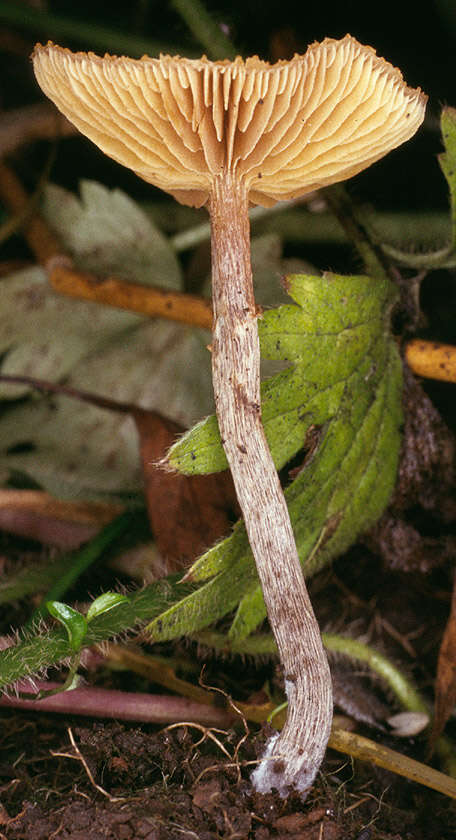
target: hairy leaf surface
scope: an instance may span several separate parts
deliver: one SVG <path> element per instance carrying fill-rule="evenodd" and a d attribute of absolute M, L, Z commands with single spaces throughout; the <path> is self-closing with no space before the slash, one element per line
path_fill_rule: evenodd
<path fill-rule="evenodd" d="M 322 278 L 296 274 L 287 278 L 287 291 L 296 302 L 267 312 L 258 324 L 263 357 L 291 362 L 287 368 L 262 384 L 263 423 L 275 464 L 280 469 L 300 452 L 301 469 L 285 491 L 305 574 L 310 575 L 335 556 L 348 548 L 358 535 L 381 516 L 394 486 L 400 442 L 401 406 L 401 362 L 389 328 L 389 315 L 395 296 L 392 284 L 360 276 L 344 277 L 326 273 Z M 249 634 L 266 615 L 263 599 L 243 523 L 238 523 L 231 536 L 209 550 L 194 564 L 187 577 L 204 584 L 149 625 L 154 638 L 163 639 L 195 631 L 211 623 L 239 605 L 230 633 L 232 640 Z M 206 473 L 227 468 L 215 416 L 199 423 L 174 445 L 167 456 L 171 467 L 188 474 Z"/>
<path fill-rule="evenodd" d="M 449 246 L 454 252 L 456 249 L 456 108 L 446 107 L 442 109 L 441 120 L 442 139 L 445 147 L 445 152 L 439 155 L 439 162 L 443 173 L 447 181 L 450 197 L 451 231 L 451 238 Z"/>

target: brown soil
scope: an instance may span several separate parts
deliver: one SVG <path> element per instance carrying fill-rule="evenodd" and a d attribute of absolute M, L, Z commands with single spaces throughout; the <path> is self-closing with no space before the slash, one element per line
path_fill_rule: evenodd
<path fill-rule="evenodd" d="M 154 732 L 147 727 L 64 719 L 48 715 L 31 717 L 24 713 L 3 711 L 0 749 L 0 837 L 9 840 L 112 840 L 191 840 L 363 840 L 448 840 L 456 836 L 456 808 L 445 797 L 367 765 L 355 764 L 329 751 L 321 776 L 306 803 L 291 795 L 285 802 L 274 795 L 255 795 L 249 783 L 249 762 L 254 761 L 263 737 L 244 739 L 241 731 L 205 733 L 190 725 Z"/>

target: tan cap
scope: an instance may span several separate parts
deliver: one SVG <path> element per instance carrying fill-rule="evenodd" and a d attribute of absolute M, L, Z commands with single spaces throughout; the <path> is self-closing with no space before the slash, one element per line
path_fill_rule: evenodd
<path fill-rule="evenodd" d="M 251 203 L 268 206 L 279 200 L 298 197 L 314 189 L 349 178 L 412 136 L 423 121 L 427 97 L 420 91 L 407 87 L 399 70 L 348 35 L 341 40 L 329 39 L 310 45 L 305 55 L 271 65 L 256 57 L 216 62 L 166 56 L 135 59 L 71 52 L 51 44 L 34 48 L 33 60 L 36 77 L 44 92 L 53 100 L 62 113 L 109 156 L 136 172 L 140 177 L 174 195 L 181 203 L 200 206 L 207 202 L 214 178 L 226 169 L 245 182 Z"/>

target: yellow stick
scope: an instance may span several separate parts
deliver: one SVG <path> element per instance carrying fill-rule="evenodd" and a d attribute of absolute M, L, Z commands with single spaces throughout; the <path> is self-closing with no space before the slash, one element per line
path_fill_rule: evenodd
<path fill-rule="evenodd" d="M 449 382 L 456 382 L 456 347 L 451 345 L 421 340 L 412 340 L 407 344 L 406 351 L 406 359 L 411 369 L 420 376 Z"/>
<path fill-rule="evenodd" d="M 440 792 L 456 800 L 456 780 L 428 766 L 357 734 L 333 726 L 328 746 L 333 749 L 364 761 L 370 761 L 395 773 Z"/>

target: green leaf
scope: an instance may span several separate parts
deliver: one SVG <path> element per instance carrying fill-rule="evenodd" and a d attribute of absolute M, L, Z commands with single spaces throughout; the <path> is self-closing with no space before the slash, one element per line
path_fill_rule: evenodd
<path fill-rule="evenodd" d="M 452 250 L 456 250 L 456 108 L 446 107 L 442 109 L 441 120 L 441 127 L 442 137 L 445 148 L 445 152 L 440 154 L 438 158 L 440 166 L 448 184 L 450 196 L 451 226 L 451 239 L 450 246 Z"/>
<path fill-rule="evenodd" d="M 327 273 L 323 278 L 304 275 L 293 275 L 288 278 L 288 292 L 300 306 L 285 305 L 267 312 L 259 322 L 262 355 L 268 359 L 290 361 L 295 364 L 262 384 L 262 414 L 265 431 L 276 465 L 280 469 L 302 447 L 307 429 L 312 425 L 324 423 L 336 411 L 345 388 L 361 363 L 367 358 L 372 345 L 385 329 L 384 316 L 391 304 L 391 289 L 388 285 L 365 277 L 341 277 Z M 200 422 L 181 438 L 168 452 L 169 467 L 189 475 L 203 474 L 227 469 L 215 415 Z"/>
<path fill-rule="evenodd" d="M 49 613 L 63 625 L 67 633 L 71 650 L 76 653 L 81 649 L 83 641 L 87 632 L 87 620 L 81 613 L 64 603 L 57 601 L 49 601 L 45 603 Z"/>
<path fill-rule="evenodd" d="M 389 328 L 389 316 L 395 293 L 391 283 L 362 276 L 344 277 L 328 274 L 321 278 L 295 274 L 287 279 L 287 290 L 297 305 L 287 305 L 266 313 L 259 323 L 262 354 L 271 359 L 287 359 L 292 365 L 263 384 L 262 392 L 264 426 L 276 467 L 281 468 L 307 444 L 310 448 L 301 470 L 285 493 L 305 574 L 310 575 L 335 556 L 347 549 L 360 533 L 374 523 L 384 510 L 394 487 L 400 443 L 401 407 L 401 362 Z M 207 551 L 191 568 L 187 578 L 206 583 L 149 625 L 153 637 L 163 639 L 200 630 L 240 604 L 229 635 L 232 640 L 245 637 L 264 618 L 266 613 L 243 522 L 236 525 L 232 535 Z M 171 448 L 168 457 L 172 467 L 191 474 L 222 468 L 222 450 L 215 417 L 197 425 Z"/>
<path fill-rule="evenodd" d="M 88 622 L 92 621 L 94 618 L 115 608 L 123 603 L 128 602 L 128 597 L 119 593 L 111 592 L 106 592 L 94 600 L 88 610 L 86 616 Z"/>
<path fill-rule="evenodd" d="M 128 594 L 128 600 L 118 604 L 117 609 L 104 612 L 93 618 L 87 626 L 87 633 L 83 640 L 83 647 L 88 647 L 111 639 L 141 626 L 146 621 L 159 614 L 180 597 L 190 591 L 191 587 L 180 582 L 180 575 L 172 575 Z M 63 626 L 44 630 L 35 626 L 16 639 L 10 638 L 10 646 L 0 651 L 0 690 L 26 677 L 41 674 L 43 670 L 64 660 L 73 655 L 74 651 L 70 646 L 68 635 Z"/>

